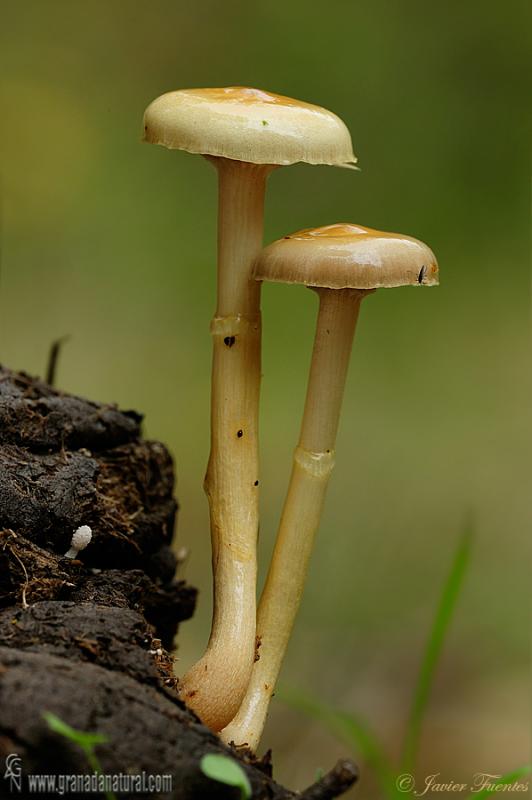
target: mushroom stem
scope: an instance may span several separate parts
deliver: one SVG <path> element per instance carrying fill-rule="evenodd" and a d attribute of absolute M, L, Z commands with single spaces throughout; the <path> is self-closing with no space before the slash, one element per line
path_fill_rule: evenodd
<path fill-rule="evenodd" d="M 295 451 L 292 472 L 271 563 L 258 609 L 257 639 L 260 644 L 259 659 L 255 662 L 246 695 L 236 717 L 222 732 L 221 737 L 226 743 L 245 744 L 253 750 L 257 748 L 267 716 L 268 708 L 300 603 L 315 534 L 318 528 L 327 486 L 334 464 L 334 449 L 350 354 L 361 300 L 370 292 L 350 289 L 318 289 L 320 305 L 304 413 L 299 441 Z"/>
<path fill-rule="evenodd" d="M 211 634 L 205 654 L 186 674 L 181 684 L 181 695 L 207 726 L 219 731 L 231 720 L 239 708 L 248 684 L 255 655 L 256 601 L 256 548 L 258 528 L 258 418 L 260 379 L 260 284 L 250 277 L 252 264 L 262 245 L 264 196 L 267 176 L 273 167 L 216 158 L 209 158 L 219 170 L 218 294 L 216 312 L 211 324 L 213 348 L 211 419 L 211 451 L 204 485 L 210 508 L 213 568 L 213 616 Z"/>

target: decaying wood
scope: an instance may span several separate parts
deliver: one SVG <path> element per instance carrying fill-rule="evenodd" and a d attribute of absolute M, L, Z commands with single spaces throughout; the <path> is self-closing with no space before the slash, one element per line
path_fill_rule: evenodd
<path fill-rule="evenodd" d="M 97 747 L 104 773 L 141 772 L 173 775 L 173 791 L 153 796 L 178 800 L 235 799 L 235 790 L 205 778 L 200 769 L 201 756 L 213 752 L 239 759 L 248 776 L 256 799 L 283 800 L 296 796 L 273 781 L 269 764 L 226 748 L 178 699 L 171 648 L 179 623 L 193 615 L 196 592 L 175 574 L 177 565 L 171 546 L 176 509 L 172 458 L 162 444 L 141 439 L 139 414 L 65 395 L 38 380 L 0 367 L 0 760 L 15 752 L 22 758 L 23 774 L 74 774 L 91 772 L 79 747 L 50 731 L 42 715 L 49 710 L 77 729 L 104 734 L 108 742 Z M 346 761 L 299 796 L 300 800 L 328 800 L 341 794 L 356 781 L 356 770 Z M 89 524 L 94 532 L 90 545 L 74 560 L 65 557 L 75 527 Z M 0 768 L 0 798 L 5 788 Z"/>

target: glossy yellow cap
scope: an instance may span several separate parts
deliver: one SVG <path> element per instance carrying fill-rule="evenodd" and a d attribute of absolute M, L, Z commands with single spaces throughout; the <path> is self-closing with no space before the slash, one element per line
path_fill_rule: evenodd
<path fill-rule="evenodd" d="M 257 89 L 242 87 L 191 89 L 169 92 L 155 99 L 146 109 L 144 117 L 144 140 L 173 149 L 180 149 L 192 153 L 221 157 L 256 164 L 288 165 L 299 162 L 353 167 L 356 162 L 348 129 L 339 117 L 323 108 L 303 102 Z"/>
<path fill-rule="evenodd" d="M 427 245 L 411 237 L 400 234 L 383 232 L 357 225 L 344 223 L 299 231 L 271 244 L 262 251 L 254 265 L 254 276 L 257 280 L 300 284 L 316 287 L 339 289 L 343 288 L 370 289 L 408 285 L 438 285 L 438 265 L 434 254 Z"/>

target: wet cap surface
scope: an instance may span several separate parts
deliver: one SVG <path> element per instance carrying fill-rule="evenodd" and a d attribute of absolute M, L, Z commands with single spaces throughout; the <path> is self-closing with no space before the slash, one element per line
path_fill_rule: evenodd
<path fill-rule="evenodd" d="M 221 157 L 250 163 L 284 165 L 300 162 L 353 167 L 356 162 L 348 129 L 339 117 L 327 110 L 318 106 L 261 90 L 245 87 L 178 90 L 164 94 L 153 101 L 144 112 L 144 140 L 173 149 L 181 149 L 188 152 Z"/>
<path fill-rule="evenodd" d="M 301 284 L 326 288 L 351 288 L 368 289 L 409 285 L 438 285 L 438 264 L 432 251 L 423 242 L 405 235 L 374 230 L 363 226 L 346 223 L 341 223 L 313 229 L 306 229 L 292 234 L 271 244 L 262 251 L 254 265 L 254 277 L 258 280 Z"/>

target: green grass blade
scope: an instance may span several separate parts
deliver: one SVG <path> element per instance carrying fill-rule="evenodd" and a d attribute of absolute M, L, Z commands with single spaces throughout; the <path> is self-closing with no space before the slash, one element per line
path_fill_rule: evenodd
<path fill-rule="evenodd" d="M 107 736 L 100 734 L 96 734 L 77 730 L 73 728 L 53 713 L 45 711 L 42 715 L 51 730 L 59 734 L 73 742 L 86 751 L 87 748 L 92 748 L 98 744 L 104 744 L 108 742 Z"/>
<path fill-rule="evenodd" d="M 446 633 L 450 624 L 469 561 L 472 536 L 469 526 L 461 536 L 448 577 L 444 585 L 422 662 L 408 721 L 402 758 L 401 772 L 413 773 L 419 742 L 421 727 L 431 689 L 435 671 L 442 649 Z"/>
<path fill-rule="evenodd" d="M 496 787 L 511 784 L 519 781 L 519 779 L 532 773 L 532 765 L 525 765 L 525 766 L 518 768 L 513 771 L 506 774 L 491 782 L 493 788 L 487 787 L 479 791 L 474 792 L 467 797 L 466 800 L 474 800 L 478 798 L 478 800 L 491 796 L 492 794 L 499 793 Z M 522 789 L 519 791 L 523 792 L 526 790 Z"/>
<path fill-rule="evenodd" d="M 368 725 L 362 720 L 349 713 L 333 709 L 298 691 L 284 688 L 276 692 L 277 696 L 283 702 L 324 724 L 334 735 L 341 739 L 351 748 L 361 755 L 374 772 L 384 793 L 390 798 L 396 798 L 395 781 L 395 775 L 391 765 L 378 740 Z"/>
<path fill-rule="evenodd" d="M 98 734 L 81 731 L 73 728 L 56 715 L 45 710 L 42 715 L 51 730 L 76 744 L 83 752 L 93 772 L 99 775 L 103 774 L 99 760 L 94 750 L 97 744 L 104 744 L 108 742 L 108 738 L 102 734 Z M 104 793 L 106 800 L 117 800 L 116 795 L 110 791 Z"/>

